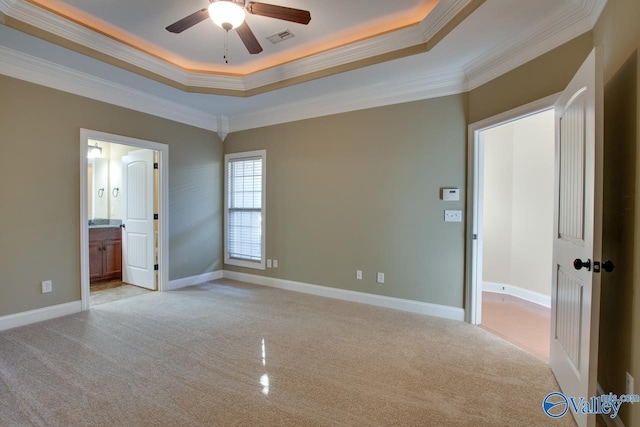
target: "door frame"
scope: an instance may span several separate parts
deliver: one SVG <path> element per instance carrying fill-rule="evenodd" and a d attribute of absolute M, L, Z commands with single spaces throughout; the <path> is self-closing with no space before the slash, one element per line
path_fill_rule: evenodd
<path fill-rule="evenodd" d="M 90 309 L 89 250 L 87 179 L 88 168 L 87 151 L 89 140 L 95 140 L 152 150 L 158 152 L 158 179 L 159 183 L 158 194 L 158 208 L 159 212 L 158 227 L 158 261 L 159 265 L 157 291 L 169 290 L 168 281 L 168 180 L 169 145 L 160 143 L 80 128 L 80 221 L 79 225 L 80 231 L 80 267 L 82 312 Z"/>
<path fill-rule="evenodd" d="M 484 150 L 482 132 L 486 130 L 554 108 L 555 102 L 561 94 L 557 93 L 474 123 L 468 125 L 467 168 L 467 207 L 466 212 L 467 222 L 466 227 L 465 298 L 465 322 L 476 325 L 481 323 L 481 314 L 482 292 L 481 275 L 483 231 L 481 226 L 482 222 L 483 180 Z"/>

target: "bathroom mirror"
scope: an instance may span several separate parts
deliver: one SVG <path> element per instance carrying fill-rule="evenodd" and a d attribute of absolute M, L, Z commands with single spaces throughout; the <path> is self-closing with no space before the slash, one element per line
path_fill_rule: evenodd
<path fill-rule="evenodd" d="M 102 158 L 93 158 L 88 160 L 88 218 L 92 220 L 95 219 L 109 219 L 109 196 L 110 192 L 109 187 L 109 163 L 108 159 Z"/>

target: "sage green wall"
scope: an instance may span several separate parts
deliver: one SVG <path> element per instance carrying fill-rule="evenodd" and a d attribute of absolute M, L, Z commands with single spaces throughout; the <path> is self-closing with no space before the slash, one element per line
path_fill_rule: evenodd
<path fill-rule="evenodd" d="M 0 316 L 80 300 L 80 269 L 79 228 L 80 214 L 79 131 L 84 128 L 169 144 L 169 277 L 174 280 L 221 269 L 221 174 L 222 143 L 215 133 L 0 75 L 0 214 L 3 226 L 0 241 Z M 40 294 L 40 281 L 53 279 L 53 293 Z"/>
<path fill-rule="evenodd" d="M 640 276 L 637 268 L 640 264 L 640 251 L 638 247 L 640 240 L 640 199 L 634 195 L 640 184 L 640 175 L 637 168 L 640 152 L 637 148 L 640 137 L 640 110 L 638 106 L 640 101 L 638 51 L 640 44 L 640 2 L 636 0 L 609 0 L 593 31 L 594 44 L 603 46 L 605 65 L 605 201 L 603 243 L 603 256 L 615 260 L 617 267 L 613 274 L 603 276 L 600 332 L 600 362 L 598 368 L 598 379 L 605 392 L 625 393 L 625 371 L 630 372 L 635 379 L 636 386 L 635 393 L 640 393 L 638 386 L 640 379 Z M 626 426 L 640 426 L 640 404 L 625 404 L 621 410 L 621 419 Z"/>
<path fill-rule="evenodd" d="M 561 91 L 566 85 L 592 48 L 592 36 L 589 32 L 466 94 L 366 110 L 231 133 L 224 142 L 225 153 L 267 148 L 267 258 L 278 259 L 279 269 L 254 270 L 225 265 L 225 269 L 297 281 L 464 308 L 464 224 L 445 224 L 442 219 L 444 209 L 464 209 L 466 173 L 466 136 L 468 124 Z M 439 189 L 448 185 L 461 188 L 461 202 L 450 204 L 439 200 Z M 386 284 L 375 284 L 375 273 L 384 271 Z M 355 269 L 364 270 L 364 281 L 355 280 Z"/>
<path fill-rule="evenodd" d="M 225 265 L 226 269 L 314 284 L 463 308 L 464 256 L 464 223 L 444 223 L 444 209 L 464 209 L 466 165 L 466 95 L 447 97 L 366 110 L 272 126 L 229 134 L 224 145 L 226 153 L 267 149 L 267 167 L 266 256 L 279 262 L 278 269 L 252 270 Z M 441 187 L 458 187 L 461 191 L 461 202 L 442 202 L 439 195 Z M 376 272 L 385 272 L 385 284 L 376 284 Z M 363 281 L 355 279 L 356 268 L 363 270 Z"/>

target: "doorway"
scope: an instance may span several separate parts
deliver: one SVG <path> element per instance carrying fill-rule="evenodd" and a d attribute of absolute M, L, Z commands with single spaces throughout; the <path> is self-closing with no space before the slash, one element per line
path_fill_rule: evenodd
<path fill-rule="evenodd" d="M 82 129 L 80 141 L 81 167 L 81 223 L 81 293 L 83 310 L 87 310 L 93 302 L 108 301 L 153 290 L 161 291 L 167 288 L 168 275 L 167 228 L 167 204 L 168 188 L 166 176 L 168 161 L 168 146 L 162 144 Z M 101 298 L 95 298 L 91 291 L 101 289 Z M 137 287 L 126 286 L 128 281 Z"/>
<path fill-rule="evenodd" d="M 595 396 L 597 387 L 598 344 L 601 273 L 611 271 L 613 264 L 602 260 L 603 166 L 603 62 L 602 46 L 592 50 L 564 90 L 560 93 L 469 126 L 468 155 L 468 206 L 465 316 L 469 323 L 480 324 L 482 320 L 480 305 L 482 298 L 482 266 L 481 262 L 482 220 L 477 213 L 481 211 L 479 192 L 481 176 L 479 171 L 483 164 L 481 156 L 482 131 L 506 122 L 552 108 L 555 112 L 554 203 L 551 316 L 549 365 L 563 393 L 567 396 Z M 571 413 L 579 426 L 593 425 L 595 417 L 585 412 L 575 411 Z"/>
<path fill-rule="evenodd" d="M 90 289 L 90 305 L 96 305 L 146 293 L 157 289 L 157 276 L 154 266 L 158 265 L 157 256 L 157 232 L 152 214 L 157 213 L 157 170 L 153 168 L 158 154 L 152 150 L 90 139 L 88 150 L 88 208 Z M 145 253 L 149 253 L 149 259 L 145 259 Z M 137 218 L 131 218 L 132 211 Z M 141 254 L 131 253 L 137 250 Z"/>
<path fill-rule="evenodd" d="M 552 273 L 553 225 L 554 142 L 555 130 L 553 105 L 555 95 L 504 114 L 470 126 L 470 178 L 473 191 L 468 202 L 470 208 L 468 229 L 471 233 L 471 243 L 468 248 L 469 275 L 467 279 L 467 320 L 548 362 Z"/>
<path fill-rule="evenodd" d="M 478 308 L 482 316 L 481 327 L 546 361 L 549 356 L 550 304 L 551 304 L 554 165 L 554 110 L 546 110 L 484 130 L 480 134 L 483 161 L 479 168 L 481 176 L 480 206 L 482 218 L 479 249 L 482 253 L 481 277 L 482 295 L 482 305 Z"/>

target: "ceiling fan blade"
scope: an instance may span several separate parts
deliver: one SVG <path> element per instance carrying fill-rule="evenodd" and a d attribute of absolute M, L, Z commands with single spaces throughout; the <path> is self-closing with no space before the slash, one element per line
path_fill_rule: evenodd
<path fill-rule="evenodd" d="M 166 27 L 166 30 L 173 33 L 180 33 L 184 31 L 201 22 L 209 17 L 208 9 L 204 8 Z"/>
<path fill-rule="evenodd" d="M 240 26 L 236 28 L 238 34 L 250 54 L 257 54 L 263 51 L 263 50 L 257 39 L 245 20 Z"/>
<path fill-rule="evenodd" d="M 262 3 L 248 2 L 245 7 L 248 12 L 252 14 L 274 18 L 307 25 L 310 22 L 311 18 L 310 12 L 305 10 L 297 9 L 281 6 Z"/>

